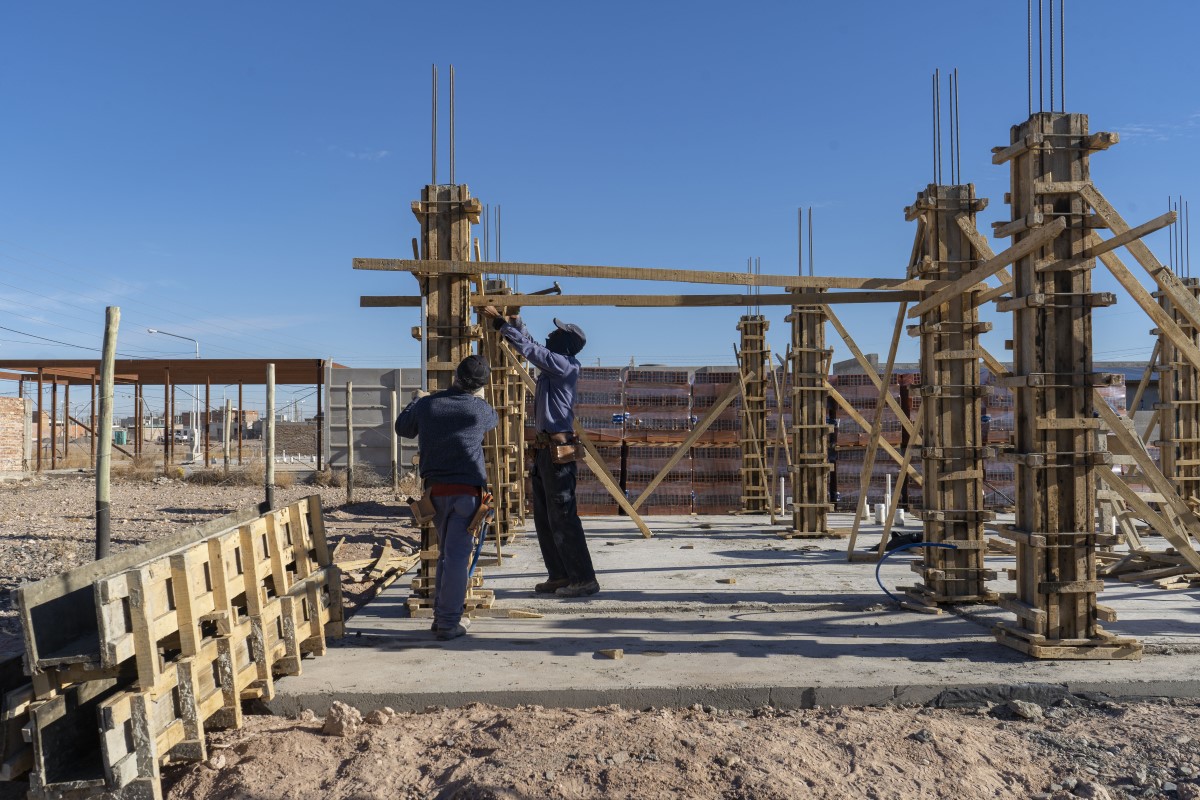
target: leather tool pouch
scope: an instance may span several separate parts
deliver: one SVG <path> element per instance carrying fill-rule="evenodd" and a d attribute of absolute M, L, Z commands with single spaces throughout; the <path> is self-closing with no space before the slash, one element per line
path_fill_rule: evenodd
<path fill-rule="evenodd" d="M 585 451 L 573 434 L 561 433 L 550 435 L 552 454 L 552 462 L 557 465 L 561 465 L 583 460 Z"/>
<path fill-rule="evenodd" d="M 419 499 L 408 498 L 409 507 L 417 524 L 422 525 L 433 522 L 435 514 L 435 507 L 431 496 L 426 493 Z"/>

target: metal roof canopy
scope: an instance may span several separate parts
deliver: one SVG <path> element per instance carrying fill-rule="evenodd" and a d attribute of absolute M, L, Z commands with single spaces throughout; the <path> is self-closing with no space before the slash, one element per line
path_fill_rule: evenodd
<path fill-rule="evenodd" d="M 326 367 L 342 368 L 343 366 L 326 359 L 118 359 L 115 363 L 115 371 L 119 382 L 161 385 L 172 384 L 195 384 L 204 383 L 265 385 L 267 364 L 275 364 L 275 384 L 280 385 L 309 385 L 323 383 Z M 0 379 L 36 379 L 39 368 L 45 378 L 73 385 L 91 385 L 94 376 L 99 377 L 100 360 L 47 360 L 26 359 L 0 361 L 0 370 L 23 375 L 0 375 Z"/>

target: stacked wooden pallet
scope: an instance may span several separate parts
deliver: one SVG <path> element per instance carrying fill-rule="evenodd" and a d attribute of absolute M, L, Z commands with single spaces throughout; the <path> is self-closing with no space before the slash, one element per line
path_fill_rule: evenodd
<path fill-rule="evenodd" d="M 18 589 L 29 683 L 5 693 L 0 748 L 11 779 L 27 767 L 32 798 L 90 797 L 160 798 L 160 766 L 167 762 L 205 759 L 205 729 L 240 727 L 243 700 L 272 698 L 276 676 L 300 674 L 303 655 L 325 653 L 325 637 L 342 635 L 340 575 L 326 541 L 319 497 L 315 495 L 279 509 L 251 508 Z"/>

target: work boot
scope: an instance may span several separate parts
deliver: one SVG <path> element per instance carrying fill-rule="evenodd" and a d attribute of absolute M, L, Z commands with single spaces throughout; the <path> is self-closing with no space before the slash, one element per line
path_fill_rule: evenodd
<path fill-rule="evenodd" d="M 467 633 L 467 629 L 461 623 L 452 628 L 440 628 L 436 630 L 435 636 L 437 640 L 444 641 L 450 640 L 461 637 Z"/>
<path fill-rule="evenodd" d="M 557 589 L 555 595 L 561 597 L 580 597 L 589 596 L 597 593 L 601 589 L 596 579 L 593 579 L 589 581 L 576 583 L 570 583 Z"/>
<path fill-rule="evenodd" d="M 471 625 L 471 618 L 463 617 L 458 624 L 465 628 L 469 629 Z M 440 629 L 436 621 L 431 623 L 430 630 L 432 632 L 437 633 Z"/>
<path fill-rule="evenodd" d="M 567 579 L 553 579 L 540 583 L 536 584 L 534 588 L 535 593 L 542 594 L 555 594 L 559 588 L 567 587 L 571 582 Z"/>

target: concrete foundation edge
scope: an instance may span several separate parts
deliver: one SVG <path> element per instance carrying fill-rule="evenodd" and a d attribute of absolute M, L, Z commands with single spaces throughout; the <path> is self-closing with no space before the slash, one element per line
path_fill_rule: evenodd
<path fill-rule="evenodd" d="M 1114 682 L 1094 681 L 1060 683 L 988 684 L 953 686 L 924 685 L 816 687 L 645 687 L 610 690 L 575 689 L 422 693 L 359 691 L 353 690 L 288 694 L 285 681 L 278 684 L 276 697 L 264 705 L 273 715 L 294 716 L 306 708 L 323 715 L 334 701 L 342 701 L 365 712 L 386 706 L 405 712 L 420 711 L 433 706 L 458 707 L 479 703 L 505 707 L 528 705 L 568 708 L 588 708 L 615 704 L 627 708 L 667 707 L 684 708 L 698 704 L 726 710 L 746 710 L 768 706 L 783 709 L 805 709 L 822 707 L 910 705 L 944 708 L 970 708 L 1017 699 L 1049 705 L 1072 695 L 1092 700 L 1134 700 L 1155 698 L 1200 699 L 1200 680 L 1152 680 L 1139 682 L 1126 680 Z"/>

